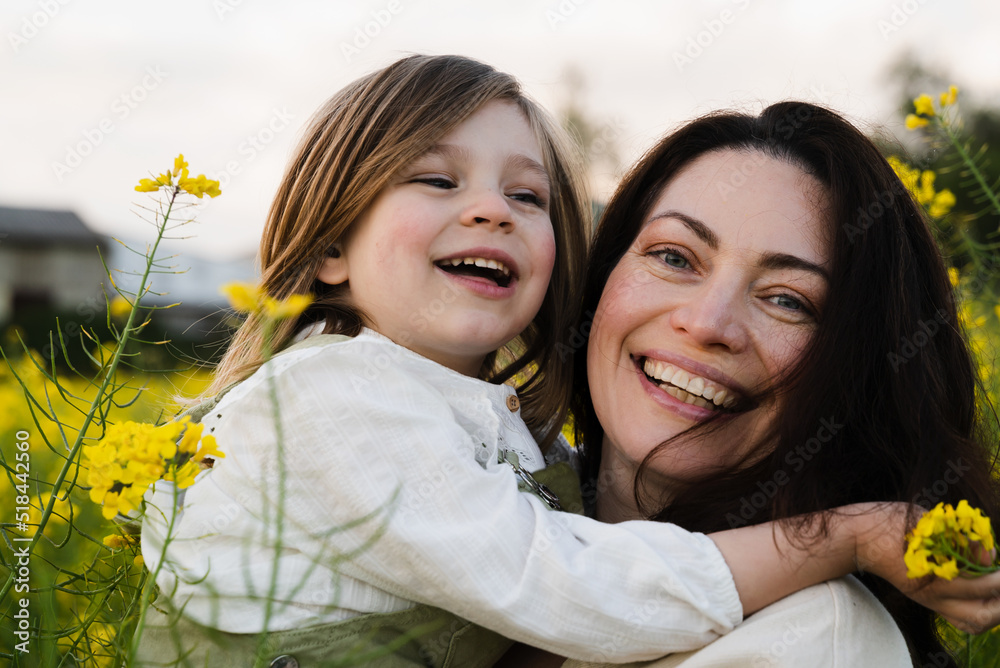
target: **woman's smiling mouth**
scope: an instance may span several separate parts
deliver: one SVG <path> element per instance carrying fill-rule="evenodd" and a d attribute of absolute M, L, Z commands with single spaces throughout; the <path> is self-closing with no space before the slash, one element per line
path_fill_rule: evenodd
<path fill-rule="evenodd" d="M 637 365 L 648 380 L 674 398 L 687 404 L 713 411 L 731 409 L 737 402 L 736 393 L 732 390 L 666 362 L 646 357 L 636 360 Z"/>

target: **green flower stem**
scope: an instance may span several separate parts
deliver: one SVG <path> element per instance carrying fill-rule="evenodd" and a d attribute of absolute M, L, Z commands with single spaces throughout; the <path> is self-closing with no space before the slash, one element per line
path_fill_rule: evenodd
<path fill-rule="evenodd" d="M 156 586 L 156 579 L 166 560 L 166 553 L 169 545 L 172 541 L 174 525 L 178 514 L 177 509 L 179 494 L 179 490 L 175 482 L 172 489 L 173 493 L 172 508 L 168 525 L 165 535 L 163 547 L 155 570 L 146 578 L 141 585 L 141 593 L 139 618 L 131 640 L 127 665 L 133 665 L 145 625 L 146 619 L 146 614 L 151 603 Z"/>
<path fill-rule="evenodd" d="M 53 484 L 51 496 L 43 511 L 36 530 L 27 547 L 28 554 L 33 552 L 53 511 L 61 487 L 72 467 L 76 462 L 86 434 L 103 402 L 108 388 L 112 383 L 125 346 L 129 342 L 141 298 L 145 290 L 146 283 L 152 270 L 157 249 L 166 231 L 167 222 L 180 189 L 174 188 L 166 211 L 163 215 L 162 224 L 158 225 L 156 238 L 148 255 L 142 279 L 126 323 L 123 328 L 121 336 L 96 395 L 93 400 L 75 440 Z M 13 584 L 15 575 L 12 570 L 0 591 L 0 600 L 6 596 Z"/>
<path fill-rule="evenodd" d="M 264 651 L 267 638 L 267 630 L 273 610 L 279 570 L 280 551 L 282 543 L 285 496 L 285 465 L 283 455 L 283 429 L 280 417 L 280 408 L 276 384 L 272 369 L 268 366 L 267 373 L 268 392 L 275 428 L 278 475 L 277 505 L 274 518 L 276 524 L 275 547 L 268 593 L 266 597 L 263 628 L 258 643 L 258 650 L 254 665 L 258 666 L 265 655 Z M 262 355 L 264 366 L 273 356 L 272 339 L 277 321 L 262 313 L 258 316 L 264 318 Z"/>
<path fill-rule="evenodd" d="M 935 117 L 935 123 L 944 133 L 947 138 L 959 155 L 963 162 L 970 171 L 991 203 L 995 212 L 1000 216 L 1000 202 L 971 157 L 967 152 L 957 136 L 953 131 L 949 123 L 944 120 L 940 117 Z"/>

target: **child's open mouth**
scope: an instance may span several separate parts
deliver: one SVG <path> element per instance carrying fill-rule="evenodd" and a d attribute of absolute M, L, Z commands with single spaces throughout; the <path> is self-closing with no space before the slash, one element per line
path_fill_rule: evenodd
<path fill-rule="evenodd" d="M 512 279 L 512 272 L 504 263 L 496 260 L 479 257 L 463 257 L 436 261 L 435 265 L 450 274 L 487 280 L 503 288 L 508 287 Z"/>

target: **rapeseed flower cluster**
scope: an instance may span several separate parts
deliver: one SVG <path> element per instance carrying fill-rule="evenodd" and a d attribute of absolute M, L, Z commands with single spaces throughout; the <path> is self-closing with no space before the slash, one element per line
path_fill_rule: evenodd
<path fill-rule="evenodd" d="M 87 483 L 90 487 L 90 500 L 103 506 L 102 513 L 108 520 L 120 513 L 125 514 L 139 507 L 143 496 L 151 484 L 160 479 L 172 481 L 181 489 L 191 485 L 208 457 L 225 457 L 218 449 L 213 435 L 202 435 L 204 426 L 200 423 L 191 424 L 188 415 L 179 420 L 161 425 L 128 421 L 110 426 L 98 444 L 84 447 L 83 452 L 88 471 Z"/>
<path fill-rule="evenodd" d="M 282 300 L 277 299 L 266 294 L 258 285 L 242 282 L 230 282 L 221 287 L 220 292 L 227 297 L 232 308 L 238 312 L 256 314 L 261 315 L 271 320 L 280 320 L 297 317 L 312 303 L 313 299 L 312 295 L 294 294 Z"/>
<path fill-rule="evenodd" d="M 927 126 L 931 122 L 929 121 L 937 115 L 933 98 L 929 95 L 925 93 L 920 95 L 913 100 L 914 108 L 915 113 L 908 114 L 905 119 L 906 128 L 911 130 Z M 957 86 L 951 85 L 949 90 L 940 94 L 939 99 L 940 107 L 942 111 L 947 107 L 954 105 L 957 100 L 958 90 Z"/>
<path fill-rule="evenodd" d="M 921 170 L 907 164 L 895 156 L 889 156 L 888 162 L 907 189 L 932 218 L 941 218 L 951 211 L 957 201 L 954 195 L 948 188 L 935 192 L 934 185 L 936 174 L 930 170 Z"/>
<path fill-rule="evenodd" d="M 908 537 L 908 547 L 904 556 L 908 578 L 918 578 L 932 574 L 947 580 L 953 579 L 961 571 L 979 573 L 986 573 L 998 570 L 998 566 L 992 563 L 988 565 L 982 564 L 979 555 L 991 552 L 994 547 L 994 538 L 990 521 L 980 510 L 970 506 L 967 501 L 963 500 L 954 508 L 949 504 L 939 503 L 935 508 L 925 513 Z"/>
<path fill-rule="evenodd" d="M 175 158 L 173 169 L 169 169 L 154 179 L 144 178 L 140 179 L 139 185 L 135 186 L 135 190 L 139 192 L 155 192 L 162 188 L 174 188 L 188 193 L 201 199 L 206 194 L 213 198 L 221 194 L 218 181 L 209 179 L 203 174 L 190 178 L 187 162 L 182 153 Z"/>

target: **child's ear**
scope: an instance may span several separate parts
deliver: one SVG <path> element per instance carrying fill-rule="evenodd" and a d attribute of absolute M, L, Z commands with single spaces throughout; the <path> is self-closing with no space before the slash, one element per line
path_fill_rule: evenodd
<path fill-rule="evenodd" d="M 317 279 L 329 285 L 338 285 L 345 282 L 349 279 L 347 260 L 342 251 L 339 245 L 335 245 L 328 253 L 324 259 L 317 275 Z"/>

